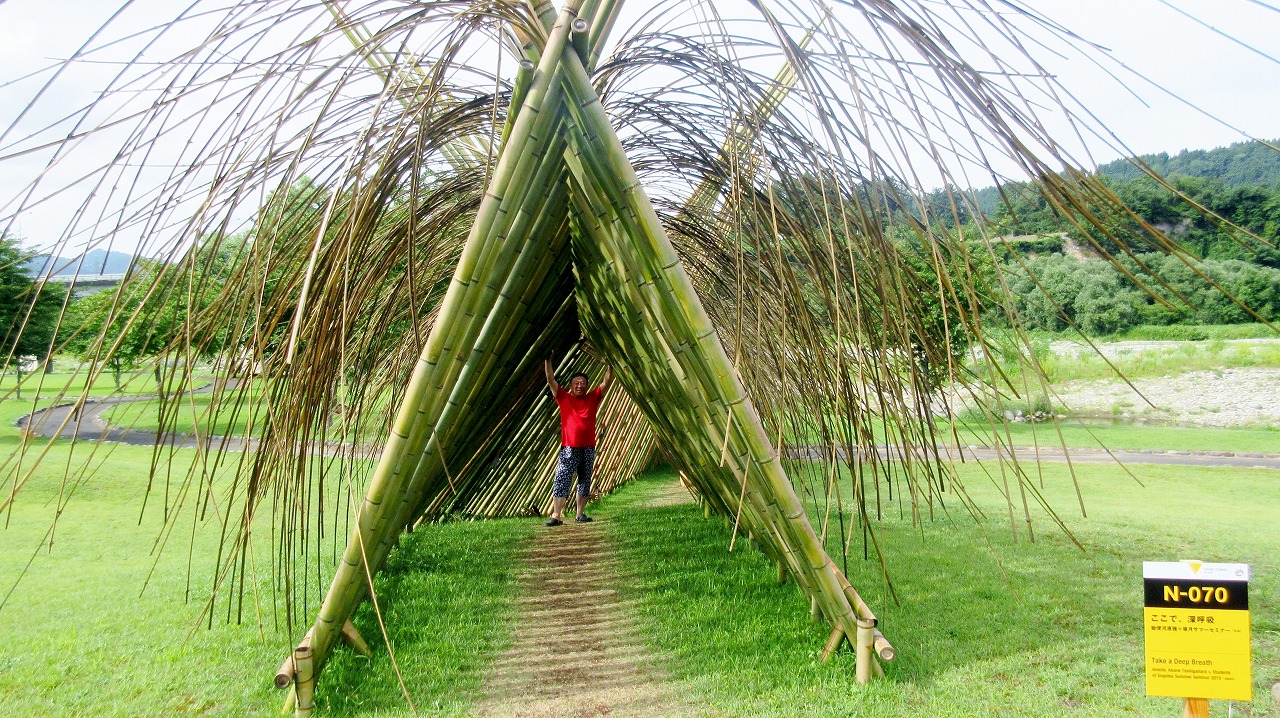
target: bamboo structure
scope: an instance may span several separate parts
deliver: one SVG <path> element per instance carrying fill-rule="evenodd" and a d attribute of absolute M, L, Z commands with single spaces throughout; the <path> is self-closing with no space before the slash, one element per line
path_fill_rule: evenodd
<path fill-rule="evenodd" d="M 936 414 L 1043 390 L 1043 376 L 995 267 L 999 231 L 964 190 L 975 167 L 1002 182 L 996 163 L 1009 161 L 1034 191 L 1089 237 L 1177 252 L 1174 244 L 1127 209 L 1045 126 L 1043 106 L 1084 127 L 1027 48 L 1026 28 L 1055 29 L 1034 16 L 969 2 L 751 3 L 753 20 L 720 17 L 713 4 L 691 6 L 692 19 L 661 4 L 616 39 L 622 0 L 453 0 L 286 3 L 231 4 L 204 49 L 111 85 L 119 93 L 162 87 L 100 186 L 101 194 L 176 128 L 223 122 L 155 193 L 114 215 L 175 236 L 108 301 L 83 353 L 94 374 L 138 343 L 155 350 L 158 376 L 185 387 L 201 360 L 217 359 L 219 377 L 201 424 L 245 417 L 252 450 L 235 453 L 228 438 L 203 433 L 200 459 L 170 484 L 165 441 L 157 445 L 152 473 L 162 475 L 165 531 L 195 514 L 221 536 L 206 616 L 224 601 L 226 621 L 260 613 L 256 556 L 264 556 L 291 637 L 303 636 L 275 675 L 299 715 L 311 708 L 311 689 L 341 639 L 362 653 L 370 649 L 351 621 L 403 534 L 434 520 L 545 514 L 560 433 L 540 369 L 550 355 L 558 373 L 614 371 L 618 386 L 600 408 L 595 491 L 612 492 L 661 455 L 710 517 L 724 521 L 727 546 L 759 549 L 808 600 L 811 620 L 831 626 L 823 659 L 850 642 L 863 683 L 897 656 L 868 602 L 849 581 L 851 558 L 886 559 L 874 524 L 896 511 L 916 526 L 958 510 L 984 521 L 943 447 L 963 439 L 939 434 Z M 1011 446 L 982 469 L 1000 489 L 1010 531 L 1031 539 L 1033 513 L 1068 531 Z M 43 450 L 25 443 L 8 465 L 15 477 L 0 509 L 16 499 Z M 1002 42 L 997 70 L 979 70 L 961 52 Z M 154 307 L 186 310 L 162 338 Z M 160 435 L 173 432 L 180 401 L 164 399 Z M 185 117 L 176 108 L 203 98 L 212 103 Z M 1016 380 L 996 357 L 1015 356 Z M 0 158 L 41 150 L 19 144 Z M 212 478 L 234 468 L 228 488 Z"/>
<path fill-rule="evenodd" d="M 515 376 L 526 376 L 573 319 L 616 366 L 619 382 L 700 495 L 714 495 L 777 561 L 781 578 L 789 573 L 844 633 L 854 635 L 858 618 L 873 619 L 824 550 L 768 436 L 606 115 L 582 61 L 591 54 L 585 42 L 595 12 L 610 13 L 610 9 L 588 1 L 567 3 L 553 22 L 544 5 L 545 43 L 540 46 L 527 34 L 525 47 L 537 64 L 469 234 L 352 531 L 344 557 L 309 635 L 317 674 L 330 656 L 336 635 L 368 593 L 366 577 L 378 572 L 405 525 L 441 510 L 452 497 L 463 496 L 481 473 L 463 473 L 470 466 L 522 466 L 528 476 L 546 450 L 501 458 L 481 447 L 529 433 L 528 386 L 514 386 L 493 368 L 516 364 Z M 481 433 L 467 430 L 478 407 L 509 406 L 511 419 Z M 508 486 L 502 494 L 484 496 L 478 512 L 507 510 L 531 498 Z M 624 436 L 629 446 L 644 445 L 634 436 Z M 708 461 L 721 446 L 719 465 Z M 531 193 L 533 187 L 551 187 L 549 193 Z"/>

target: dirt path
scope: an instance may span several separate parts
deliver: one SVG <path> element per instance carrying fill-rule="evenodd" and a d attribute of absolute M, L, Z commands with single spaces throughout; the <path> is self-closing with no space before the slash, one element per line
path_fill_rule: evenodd
<path fill-rule="evenodd" d="M 690 714 L 665 683 L 661 657 L 646 648 L 632 615 L 634 605 L 625 601 L 614 587 L 619 585 L 621 569 L 599 523 L 577 524 L 571 521 L 564 526 L 542 529 L 526 550 L 518 579 L 520 588 L 512 645 L 495 660 L 476 709 L 477 715 L 500 718 L 627 716 L 636 717 L 678 716 Z"/>

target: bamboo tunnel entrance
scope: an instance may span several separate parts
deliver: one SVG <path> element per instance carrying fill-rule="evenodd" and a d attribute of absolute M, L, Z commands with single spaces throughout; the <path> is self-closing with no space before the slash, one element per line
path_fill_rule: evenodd
<path fill-rule="evenodd" d="M 606 491 L 642 469 L 658 442 L 703 503 L 732 522 L 735 536 L 748 535 L 812 601 L 814 614 L 831 622 L 835 647 L 846 636 L 858 646 L 860 666 L 891 659 L 894 651 L 874 629 L 875 617 L 827 555 L 743 384 L 602 108 L 586 68 L 619 6 L 611 1 L 570 0 L 556 18 L 549 4 L 538 5 L 546 36 L 525 38 L 525 54 L 537 69 L 522 69 L 524 83 L 486 192 L 354 524 L 348 545 L 304 645 L 308 654 L 306 696 L 401 533 L 423 518 L 454 510 L 491 517 L 537 511 L 546 501 L 558 438 L 557 423 L 541 388 L 540 363 L 552 353 L 598 376 L 604 366 L 577 346 L 580 332 L 614 371 L 620 388 L 602 409 L 601 480 Z M 305 678 L 290 659 L 277 678 L 285 684 Z"/>

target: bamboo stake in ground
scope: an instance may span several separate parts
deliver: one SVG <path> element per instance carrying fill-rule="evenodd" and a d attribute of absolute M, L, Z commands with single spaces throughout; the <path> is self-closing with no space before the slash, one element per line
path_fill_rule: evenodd
<path fill-rule="evenodd" d="M 343 626 L 341 631 L 341 635 L 344 641 L 348 645 L 359 654 L 367 657 L 372 656 L 372 652 L 366 641 L 362 637 L 352 622 L 348 619 Z"/>
<path fill-rule="evenodd" d="M 855 673 L 857 682 L 861 684 L 868 683 L 871 679 L 873 671 L 872 666 L 875 660 L 873 655 L 876 620 L 870 619 L 858 618 L 855 646 Z"/>
<path fill-rule="evenodd" d="M 314 685 L 313 665 L 312 661 L 313 653 L 310 647 L 304 646 L 296 649 L 294 653 L 295 679 L 295 718 L 308 718 L 312 713 L 314 705 L 313 699 Z"/>

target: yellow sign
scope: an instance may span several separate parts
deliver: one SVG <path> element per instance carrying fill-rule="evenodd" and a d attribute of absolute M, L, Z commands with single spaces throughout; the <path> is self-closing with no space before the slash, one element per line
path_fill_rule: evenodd
<path fill-rule="evenodd" d="M 1146 686 L 1148 695 L 1157 696 L 1237 700 L 1251 700 L 1251 663 L 1248 588 L 1249 567 L 1244 564 L 1211 564 L 1194 561 L 1144 563 L 1144 628 L 1146 651 Z"/>

